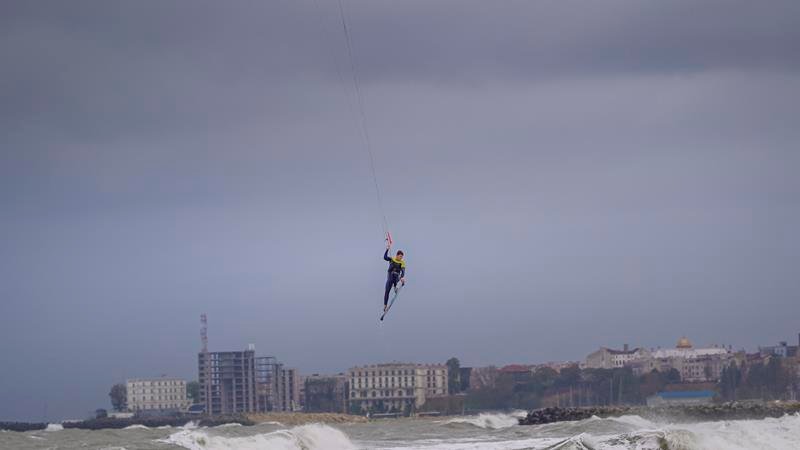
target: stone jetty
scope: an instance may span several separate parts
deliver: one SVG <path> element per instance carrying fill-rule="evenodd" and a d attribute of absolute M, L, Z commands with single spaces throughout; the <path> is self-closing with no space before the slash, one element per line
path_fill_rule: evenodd
<path fill-rule="evenodd" d="M 555 407 L 539 409 L 531 411 L 523 418 L 519 419 L 520 425 L 537 425 L 558 422 L 583 420 L 596 416 L 601 418 L 616 417 L 627 415 L 635 415 L 654 420 L 666 420 L 678 422 L 760 419 L 771 417 L 775 418 L 790 414 L 800 413 L 800 402 L 741 403 L 735 402 L 719 404 L 674 406 L 670 406 L 650 408 L 643 406 L 620 406 L 598 407 L 564 408 Z"/>
<path fill-rule="evenodd" d="M 89 430 L 112 429 L 120 429 L 135 425 L 142 425 L 151 428 L 166 426 L 181 427 L 192 421 L 201 427 L 212 427 L 220 425 L 235 423 L 245 426 L 251 426 L 266 422 L 278 422 L 287 426 L 292 426 L 313 423 L 325 423 L 332 424 L 368 422 L 368 419 L 362 416 L 358 416 L 334 413 L 268 413 L 266 414 L 250 414 L 215 416 L 145 417 L 131 418 L 102 418 L 64 422 L 60 425 L 65 429 L 80 429 Z M 43 430 L 47 428 L 48 423 L 0 422 L 0 430 L 23 432 L 28 431 Z"/>
<path fill-rule="evenodd" d="M 0 422 L 0 430 L 21 432 L 30 431 L 43 430 L 47 428 L 48 423 L 36 423 L 14 422 Z"/>
<path fill-rule="evenodd" d="M 109 429 L 119 429 L 128 427 L 134 425 L 141 425 L 153 428 L 169 425 L 175 427 L 183 426 L 190 422 L 195 422 L 198 426 L 205 427 L 210 427 L 227 424 L 236 423 L 245 426 L 251 426 L 256 424 L 244 415 L 228 415 L 230 416 L 192 417 L 162 417 L 121 419 L 117 418 L 102 418 L 73 422 L 63 422 L 64 429 L 86 429 L 90 430 Z"/>

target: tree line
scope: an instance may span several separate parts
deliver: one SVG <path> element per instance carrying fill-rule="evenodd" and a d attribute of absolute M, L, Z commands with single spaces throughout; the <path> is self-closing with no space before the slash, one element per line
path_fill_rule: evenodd
<path fill-rule="evenodd" d="M 558 371 L 547 367 L 525 372 L 499 372 L 494 385 L 471 390 L 459 383 L 458 375 L 451 373 L 450 394 L 462 392 L 466 395 L 466 408 L 473 410 L 502 409 L 532 409 L 551 406 L 573 407 L 586 406 L 629 405 L 645 404 L 647 398 L 666 389 L 668 385 L 682 384 L 680 373 L 675 368 L 662 372 L 655 370 L 638 376 L 628 367 L 609 369 L 581 369 L 576 365 Z M 766 362 L 760 362 L 739 366 L 735 363 L 724 369 L 718 382 L 713 386 L 719 401 L 729 401 L 753 399 L 774 400 L 791 398 L 800 386 L 800 381 L 795 373 L 795 368 L 783 359 L 775 357 Z M 448 362 L 448 368 L 457 369 L 457 360 Z"/>

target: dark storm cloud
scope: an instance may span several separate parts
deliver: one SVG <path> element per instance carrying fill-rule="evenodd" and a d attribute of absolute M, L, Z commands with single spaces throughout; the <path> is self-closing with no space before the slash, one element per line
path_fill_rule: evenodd
<path fill-rule="evenodd" d="M 580 358 L 600 344 L 667 345 L 684 333 L 699 343 L 766 344 L 792 336 L 797 319 L 782 313 L 796 306 L 798 199 L 800 72 L 800 4 L 794 1 L 602 1 L 456 1 L 344 1 L 381 184 L 391 225 L 410 260 L 408 295 L 390 327 L 374 328 L 376 293 L 382 285 L 379 218 L 336 1 L 310 2 L 2 2 L 0 18 L 0 351 L 11 361 L 0 380 L 0 418 L 37 418 L 48 402 L 51 417 L 75 417 L 106 403 L 106 386 L 129 377 L 167 373 L 193 378 L 199 313 L 209 312 L 213 349 L 237 349 L 251 342 L 304 371 L 340 371 L 351 365 L 386 360 L 440 361 L 456 353 L 467 365 Z"/>
<path fill-rule="evenodd" d="M 142 132 L 139 125 L 164 133 L 184 125 L 190 129 L 212 120 L 235 120 L 243 114 L 291 112 L 293 103 L 286 100 L 287 81 L 321 77 L 339 84 L 335 61 L 346 71 L 336 2 L 253 2 L 235 8 L 215 2 L 197 3 L 190 8 L 180 2 L 143 3 L 123 2 L 13 2 L 4 4 L 2 48 L 4 97 L 2 117 L 34 120 L 52 115 L 67 130 L 90 114 L 95 133 Z M 797 70 L 800 63 L 800 32 L 796 24 L 800 6 L 794 1 L 760 4 L 745 1 L 677 2 L 505 2 L 501 8 L 488 2 L 381 2 L 347 3 L 361 78 L 366 82 L 486 82 L 505 78 L 522 82 L 558 77 L 596 77 L 600 75 L 686 73 L 715 70 Z"/>

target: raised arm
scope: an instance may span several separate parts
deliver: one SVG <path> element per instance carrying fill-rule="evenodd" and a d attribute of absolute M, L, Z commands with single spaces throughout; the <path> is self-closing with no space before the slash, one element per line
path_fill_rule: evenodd
<path fill-rule="evenodd" d="M 389 248 L 387 248 L 384 254 L 383 259 L 386 261 L 391 261 L 391 259 L 388 254 L 389 252 Z"/>

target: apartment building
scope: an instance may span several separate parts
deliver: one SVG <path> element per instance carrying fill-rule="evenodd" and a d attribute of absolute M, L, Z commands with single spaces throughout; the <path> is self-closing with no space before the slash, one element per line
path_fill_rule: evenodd
<path fill-rule="evenodd" d="M 185 380 L 176 378 L 163 378 L 148 378 L 130 379 L 126 381 L 127 397 L 128 409 L 135 412 L 160 411 L 185 411 L 190 405 L 190 401 L 188 400 Z"/>
<path fill-rule="evenodd" d="M 354 367 L 347 371 L 347 377 L 350 395 L 349 402 L 351 411 L 395 412 L 407 412 L 415 410 L 423 406 L 428 398 L 446 396 L 448 392 L 448 369 L 444 364 L 387 363 L 373 365 Z"/>

